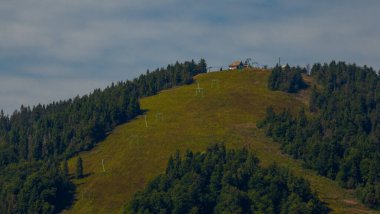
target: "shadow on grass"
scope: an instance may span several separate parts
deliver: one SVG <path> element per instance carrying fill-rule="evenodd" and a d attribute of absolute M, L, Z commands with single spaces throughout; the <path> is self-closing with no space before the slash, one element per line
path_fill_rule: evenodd
<path fill-rule="evenodd" d="M 75 201 L 75 192 L 76 188 L 74 184 L 70 181 L 68 181 L 68 183 L 60 190 L 61 189 L 58 190 L 55 204 L 55 208 L 54 213 L 61 213 L 63 210 L 68 209 L 72 207 Z"/>

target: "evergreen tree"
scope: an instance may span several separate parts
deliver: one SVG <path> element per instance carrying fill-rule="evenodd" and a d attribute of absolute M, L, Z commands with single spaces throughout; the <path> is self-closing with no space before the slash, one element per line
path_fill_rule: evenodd
<path fill-rule="evenodd" d="M 80 156 L 77 158 L 76 167 L 76 172 L 75 177 L 78 179 L 83 178 L 83 162 L 81 157 Z"/>
<path fill-rule="evenodd" d="M 68 176 L 69 174 L 68 163 L 66 159 L 65 159 L 63 163 L 63 167 L 62 171 L 65 176 Z"/>
<path fill-rule="evenodd" d="M 206 59 L 201 59 L 198 64 L 197 67 L 196 74 L 203 73 L 207 72 L 207 64 L 205 60 Z"/>

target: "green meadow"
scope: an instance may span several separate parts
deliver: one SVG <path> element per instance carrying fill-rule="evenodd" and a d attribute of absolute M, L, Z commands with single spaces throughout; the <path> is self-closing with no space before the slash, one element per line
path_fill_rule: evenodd
<path fill-rule="evenodd" d="M 291 170 L 297 175 L 306 178 L 322 200 L 331 208 L 334 213 L 372 213 L 354 198 L 353 192 L 340 188 L 336 182 L 320 176 L 313 171 L 302 168 L 301 162 L 281 153 L 279 146 L 266 137 L 262 130 L 256 129 L 256 122 L 264 117 L 267 106 L 274 106 L 275 110 L 280 111 L 286 108 L 296 112 L 307 104 L 307 90 L 297 95 L 292 95 L 281 92 L 270 91 L 266 86 L 269 71 L 258 69 L 216 72 L 198 75 L 193 84 L 179 87 L 164 91 L 154 96 L 141 99 L 140 104 L 145 113 L 137 118 L 119 126 L 102 142 L 90 151 L 81 153 L 84 169 L 85 178 L 74 181 L 77 188 L 75 201 L 72 207 L 64 213 L 120 213 L 123 204 L 127 203 L 134 193 L 142 189 L 152 179 L 165 170 L 168 158 L 177 150 L 184 151 L 188 149 L 195 151 L 204 151 L 210 144 L 224 142 L 228 148 L 247 147 L 259 157 L 262 165 L 266 166 L 274 162 Z M 77 156 L 69 161 L 70 172 L 74 173 Z M 197 81 L 204 92 L 196 95 Z"/>

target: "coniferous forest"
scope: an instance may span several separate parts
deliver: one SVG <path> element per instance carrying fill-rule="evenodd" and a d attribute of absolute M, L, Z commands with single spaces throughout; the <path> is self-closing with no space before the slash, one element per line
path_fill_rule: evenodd
<path fill-rule="evenodd" d="M 257 125 L 266 129 L 266 134 L 281 144 L 282 150 L 295 158 L 302 159 L 306 167 L 314 169 L 320 174 L 336 180 L 345 188 L 355 189 L 359 199 L 368 206 L 372 208 L 380 208 L 380 79 L 377 73 L 370 67 L 360 67 L 354 64 L 333 61 L 329 64 L 314 64 L 311 74 L 315 82 L 311 93 L 309 109 L 301 110 L 297 115 L 293 115 L 287 110 L 281 113 L 275 113 L 272 107 L 267 110 L 266 118 Z"/>
<path fill-rule="evenodd" d="M 10 116 L 5 115 L 1 110 L 0 119 L 0 213 L 55 213 L 60 211 L 72 201 L 74 188 L 67 173 L 67 163 L 61 168 L 62 161 L 82 151 L 91 149 L 109 133 L 114 127 L 135 117 L 142 112 L 139 105 L 139 98 L 156 94 L 161 90 L 180 85 L 191 83 L 193 76 L 207 71 L 206 61 L 202 59 L 197 63 L 191 61 L 169 65 L 165 68 L 157 69 L 153 72 L 148 71 L 132 81 L 114 83 L 103 90 L 97 89 L 90 94 L 63 101 L 59 101 L 46 105 L 39 105 L 31 107 L 22 106 Z"/>
<path fill-rule="evenodd" d="M 319 213 L 327 213 L 328 209 L 319 200 L 311 190 L 307 181 L 293 175 L 287 170 L 274 165 L 263 169 L 259 165 L 259 160 L 245 149 L 235 150 L 227 150 L 223 144 L 217 144 L 208 148 L 206 152 L 195 154 L 188 150 L 181 158 L 178 152 L 169 159 L 165 173 L 152 180 L 143 191 L 135 194 L 131 202 L 125 207 L 124 212 L 131 213 Z"/>
<path fill-rule="evenodd" d="M 302 89 L 306 88 L 307 86 L 308 85 L 304 82 L 301 74 L 307 72 L 306 69 L 302 69 L 299 67 L 291 67 L 287 65 L 283 67 L 276 65 L 272 70 L 270 75 L 268 79 L 268 87 L 272 90 L 278 90 L 290 93 L 295 93 Z"/>

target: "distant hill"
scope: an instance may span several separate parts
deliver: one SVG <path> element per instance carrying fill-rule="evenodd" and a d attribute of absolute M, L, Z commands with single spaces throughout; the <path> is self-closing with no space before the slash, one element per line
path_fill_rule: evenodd
<path fill-rule="evenodd" d="M 342 188 L 337 183 L 325 177 L 320 176 L 311 170 L 304 169 L 301 162 L 281 153 L 280 146 L 265 135 L 265 131 L 256 127 L 257 122 L 265 118 L 267 107 L 273 106 L 276 113 L 288 108 L 294 115 L 302 108 L 306 108 L 305 101 L 310 93 L 310 88 L 295 94 L 269 90 L 267 84 L 270 71 L 261 69 L 247 69 L 230 71 L 213 72 L 196 76 L 194 83 L 190 85 L 180 86 L 140 100 L 140 107 L 146 113 L 129 122 L 116 127 L 108 137 L 91 150 L 81 153 L 85 178 L 73 181 L 76 185 L 76 196 L 74 205 L 64 213 L 114 213 L 121 212 L 122 206 L 131 200 L 134 193 L 143 189 L 148 182 L 158 175 L 164 172 L 170 156 L 178 149 L 183 152 L 187 149 L 203 152 L 208 146 L 216 142 L 223 142 L 227 148 L 245 148 L 254 152 L 259 159 L 261 167 L 267 167 L 275 162 L 280 166 L 288 168 L 293 173 L 306 179 L 321 200 L 327 204 L 335 213 L 358 213 L 371 212 L 355 199 L 353 192 Z M 69 161 L 69 171 L 73 174 L 75 169 L 76 156 Z M 202 90 L 196 94 L 197 82 Z"/>

